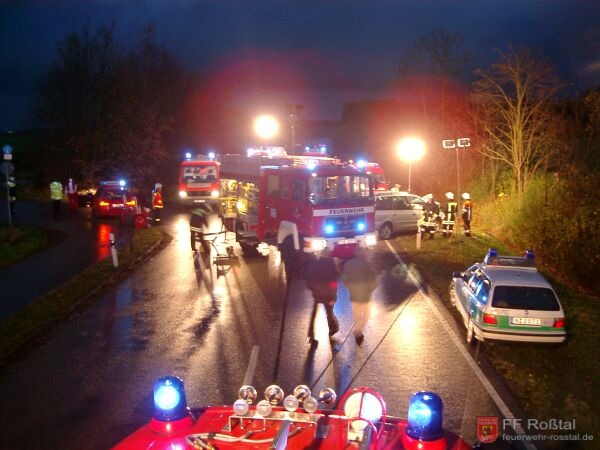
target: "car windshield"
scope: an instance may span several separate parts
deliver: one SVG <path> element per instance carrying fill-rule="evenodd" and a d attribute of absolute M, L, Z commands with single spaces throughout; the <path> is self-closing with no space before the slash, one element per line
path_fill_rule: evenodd
<path fill-rule="evenodd" d="M 319 176 L 310 178 L 308 184 L 309 201 L 314 204 L 325 204 L 348 201 L 363 203 L 373 202 L 373 193 L 370 176 L 362 175 L 347 175 L 343 176 Z"/>
<path fill-rule="evenodd" d="M 549 288 L 535 287 L 507 286 L 496 286 L 493 295 L 492 306 L 497 308 L 518 309 L 549 311 L 554 311 L 561 310 L 558 301 L 553 291 Z"/>

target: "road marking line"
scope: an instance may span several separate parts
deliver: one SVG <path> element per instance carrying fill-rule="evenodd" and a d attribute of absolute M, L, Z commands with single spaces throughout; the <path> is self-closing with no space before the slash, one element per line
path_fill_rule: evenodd
<path fill-rule="evenodd" d="M 428 304 L 432 309 L 434 313 L 440 321 L 443 327 L 449 336 L 484 387 L 504 417 L 508 419 L 515 419 L 514 415 L 487 378 L 469 353 L 464 347 L 456 335 L 447 321 L 446 317 L 441 313 L 438 307 L 433 301 L 425 292 L 420 284 L 411 271 L 407 270 L 410 279 L 426 300 Z M 384 241 L 399 263 L 406 265 L 400 257 L 389 241 Z M 527 450 L 536 450 L 535 446 L 525 439 L 520 442 L 522 442 Z M 512 429 L 519 435 L 527 435 L 522 427 L 518 425 Z"/>
<path fill-rule="evenodd" d="M 251 385 L 256 367 L 257 366 L 258 358 L 260 347 L 255 345 L 252 350 L 249 363 L 243 381 L 243 385 Z"/>

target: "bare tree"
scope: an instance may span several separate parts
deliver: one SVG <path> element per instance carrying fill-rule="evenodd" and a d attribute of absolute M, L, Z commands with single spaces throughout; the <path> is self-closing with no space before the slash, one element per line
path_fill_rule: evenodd
<path fill-rule="evenodd" d="M 528 48 L 517 49 L 510 47 L 506 53 L 500 53 L 501 61 L 493 65 L 489 71 L 476 71 L 480 79 L 474 84 L 479 106 L 478 110 L 482 112 L 483 134 L 479 150 L 483 155 L 506 164 L 513 171 L 516 192 L 521 195 L 527 184 L 548 162 L 560 149 L 559 129 L 560 117 L 555 113 L 553 100 L 562 87 L 551 64 Z"/>

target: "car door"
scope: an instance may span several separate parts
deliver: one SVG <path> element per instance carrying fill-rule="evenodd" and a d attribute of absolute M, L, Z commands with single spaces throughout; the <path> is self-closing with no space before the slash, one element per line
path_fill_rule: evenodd
<path fill-rule="evenodd" d="M 395 223 L 394 226 L 397 231 L 416 231 L 417 227 L 417 223 L 420 216 L 417 209 L 415 209 L 401 197 L 394 197 L 394 219 Z"/>
<path fill-rule="evenodd" d="M 392 227 L 394 227 L 393 219 L 394 213 L 393 206 L 391 197 L 376 197 L 375 222 L 375 226 L 378 231 L 382 225 L 387 222 L 391 223 Z"/>

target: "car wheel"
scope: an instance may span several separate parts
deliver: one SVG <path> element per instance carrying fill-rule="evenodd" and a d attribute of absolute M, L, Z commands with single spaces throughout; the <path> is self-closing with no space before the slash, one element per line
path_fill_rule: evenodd
<path fill-rule="evenodd" d="M 474 326 L 472 320 L 473 319 L 469 319 L 467 325 L 466 342 L 470 344 L 474 344 L 476 339 L 475 340 Z"/>
<path fill-rule="evenodd" d="M 385 223 L 380 226 L 378 233 L 380 239 L 385 240 L 390 239 L 392 236 L 392 228 L 390 224 L 389 223 Z"/>

